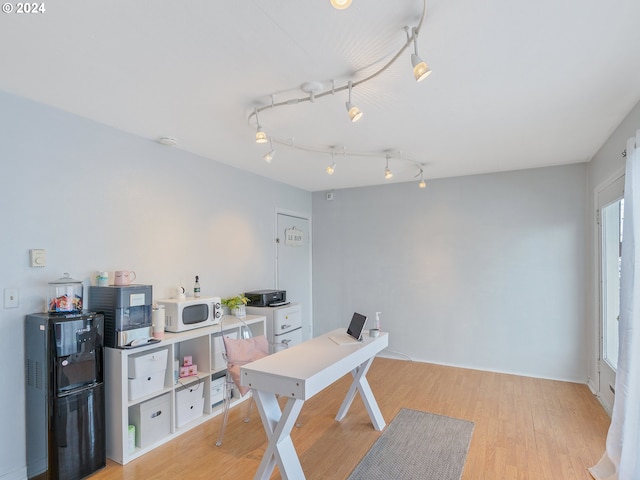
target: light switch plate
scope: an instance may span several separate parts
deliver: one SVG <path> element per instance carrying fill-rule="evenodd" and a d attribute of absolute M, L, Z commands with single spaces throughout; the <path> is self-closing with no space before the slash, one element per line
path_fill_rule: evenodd
<path fill-rule="evenodd" d="M 4 308 L 18 308 L 19 304 L 19 289 L 15 288 L 4 288 Z"/>

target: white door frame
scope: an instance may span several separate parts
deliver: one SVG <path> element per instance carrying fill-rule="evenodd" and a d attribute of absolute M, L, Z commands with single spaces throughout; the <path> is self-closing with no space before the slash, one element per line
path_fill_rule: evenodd
<path fill-rule="evenodd" d="M 605 361 L 602 357 L 602 338 L 603 311 L 602 294 L 603 296 L 602 274 L 601 246 L 602 240 L 601 223 L 602 221 L 600 209 L 603 203 L 612 203 L 603 197 L 604 192 L 616 182 L 624 178 L 625 171 L 623 167 L 606 180 L 594 188 L 594 218 L 596 218 L 596 222 L 594 222 L 594 264 L 595 268 L 593 269 L 595 286 L 594 290 L 593 313 L 594 322 L 593 329 L 594 335 L 592 347 L 592 359 L 596 378 L 590 379 L 589 383 L 591 388 L 598 397 L 604 408 L 611 414 L 612 404 L 614 403 L 605 397 L 610 397 L 611 393 L 601 389 L 607 386 L 602 387 L 601 374 L 601 363 Z"/>
<path fill-rule="evenodd" d="M 312 217 L 310 213 L 290 210 L 276 207 L 274 217 L 274 284 L 276 289 L 279 289 L 278 280 L 279 276 L 278 267 L 278 247 L 277 240 L 279 235 L 278 228 L 278 215 L 280 214 L 295 217 L 306 220 L 308 222 L 309 254 L 309 277 L 310 295 L 309 299 L 310 303 L 309 308 L 309 312 L 310 316 L 309 321 L 309 335 L 313 337 L 313 294 L 312 271 L 313 244 L 312 239 Z"/>

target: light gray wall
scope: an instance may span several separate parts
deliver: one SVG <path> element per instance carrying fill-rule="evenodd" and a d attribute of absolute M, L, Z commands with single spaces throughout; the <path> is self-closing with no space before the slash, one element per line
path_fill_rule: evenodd
<path fill-rule="evenodd" d="M 427 362 L 574 381 L 586 382 L 585 292 L 586 164 L 493 174 L 434 180 L 423 190 L 417 189 L 417 182 L 335 191 L 333 201 L 326 201 L 324 191 L 313 194 L 314 268 L 314 323 L 317 334 L 346 325 L 354 309 L 374 319 L 376 311 L 382 311 L 382 329 L 390 332 L 390 349 L 400 355 Z"/>
<path fill-rule="evenodd" d="M 43 310 L 48 282 L 59 278 L 64 271 L 86 282 L 99 270 L 131 269 L 137 272 L 137 282 L 153 284 L 155 298 L 169 297 L 173 287 L 183 282 L 191 289 L 194 275 L 200 275 L 203 295 L 228 296 L 242 291 L 274 287 L 274 229 L 276 208 L 311 213 L 311 194 L 148 140 L 138 138 L 80 118 L 0 92 L 0 204 L 2 209 L 0 243 L 0 289 L 11 287 L 20 288 L 20 308 L 0 310 L 0 418 L 0 478 L 6 480 L 25 479 L 25 440 L 23 323 L 25 314 Z M 38 269 L 28 267 L 28 250 L 43 247 L 47 252 L 47 267 Z"/>
<path fill-rule="evenodd" d="M 593 305 L 586 300 L 587 274 L 593 279 L 593 264 L 585 265 L 593 250 L 590 234 L 593 188 L 624 165 L 620 155 L 627 139 L 640 125 L 640 106 L 636 106 L 588 166 L 578 165 L 478 176 L 433 180 L 423 192 L 414 183 L 336 191 L 334 202 L 326 202 L 323 192 L 311 194 L 133 136 L 0 92 L 0 199 L 3 208 L 0 235 L 0 288 L 20 287 L 20 308 L 0 310 L 0 358 L 7 367 L 0 369 L 0 480 L 13 480 L 25 477 L 23 344 L 22 327 L 24 314 L 43 309 L 47 283 L 66 271 L 86 282 L 96 269 L 134 269 L 140 282 L 153 283 L 156 296 L 168 296 L 173 286 L 200 274 L 204 294 L 230 295 L 240 291 L 274 285 L 273 233 L 276 208 L 313 213 L 315 335 L 345 324 L 355 309 L 374 317 L 376 311 L 383 311 L 383 328 L 392 332 L 391 349 L 419 360 L 577 381 L 586 380 L 593 339 Z M 47 248 L 48 266 L 43 269 L 28 268 L 28 249 Z"/>
<path fill-rule="evenodd" d="M 638 102 L 595 155 L 588 165 L 588 213 L 588 226 L 587 245 L 589 272 L 589 294 L 587 298 L 587 306 L 589 314 L 588 333 L 589 356 L 588 369 L 589 384 L 593 391 L 597 391 L 598 373 L 599 335 L 599 280 L 597 241 L 598 230 L 596 222 L 596 193 L 625 171 L 625 159 L 621 154 L 626 148 L 627 139 L 634 136 L 636 132 L 640 127 L 640 104 Z"/>

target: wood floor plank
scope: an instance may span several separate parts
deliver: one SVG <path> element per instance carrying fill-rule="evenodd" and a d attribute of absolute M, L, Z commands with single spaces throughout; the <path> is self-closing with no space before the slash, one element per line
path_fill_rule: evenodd
<path fill-rule="evenodd" d="M 367 377 L 388 424 L 402 407 L 473 421 L 475 426 L 462 480 L 529 480 L 589 480 L 587 468 L 595 464 L 603 452 L 610 419 L 586 385 L 449 367 L 409 361 L 376 358 Z M 255 408 L 250 423 L 243 423 L 245 409 L 244 405 L 232 409 L 223 447 L 215 446 L 221 418 L 216 417 L 124 466 L 109 461 L 106 468 L 92 476 L 92 480 L 158 480 L 193 479 L 240 480 L 253 478 L 266 446 L 266 438 Z M 336 422 L 334 418 L 352 378 L 346 376 L 305 403 L 299 418 L 300 427 L 293 430 L 292 437 L 307 479 L 345 479 L 381 433 L 374 431 L 361 400 L 357 397 L 343 422 Z M 280 479 L 277 469 L 272 478 Z"/>

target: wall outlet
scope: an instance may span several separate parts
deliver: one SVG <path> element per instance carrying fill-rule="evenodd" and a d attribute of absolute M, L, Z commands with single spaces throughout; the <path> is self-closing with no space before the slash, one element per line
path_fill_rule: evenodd
<path fill-rule="evenodd" d="M 15 288 L 4 288 L 4 308 L 19 308 L 19 289 Z"/>

